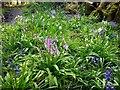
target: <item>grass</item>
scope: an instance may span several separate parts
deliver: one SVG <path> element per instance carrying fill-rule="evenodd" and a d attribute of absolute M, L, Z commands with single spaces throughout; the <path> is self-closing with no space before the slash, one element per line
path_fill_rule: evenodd
<path fill-rule="evenodd" d="M 96 22 L 97 17 L 87 17 L 83 14 L 79 19 L 75 15 L 70 18 L 66 16 L 65 11 L 59 8 L 60 7 L 54 8 L 52 3 L 34 3 L 28 8 L 24 8 L 24 16 L 18 17 L 12 22 L 8 24 L 3 23 L 1 28 L 2 36 L 2 74 L 1 78 L 2 84 L 1 88 L 9 88 L 14 89 L 18 88 L 27 89 L 33 89 L 37 88 L 44 89 L 55 89 L 64 90 L 68 89 L 93 90 L 97 89 L 98 90 L 103 90 L 108 87 L 107 84 L 110 83 L 110 87 L 114 86 L 115 90 L 119 90 L 120 86 L 119 70 L 120 62 L 117 55 L 118 51 L 118 43 L 117 24 L 113 28 L 110 22 L 103 21 L 101 22 Z M 108 70 L 107 76 L 105 78 L 106 70 Z M 110 77 L 110 81 L 105 79 Z M 52 9 L 56 12 L 51 12 Z M 113 70 L 109 73 L 111 69 Z"/>

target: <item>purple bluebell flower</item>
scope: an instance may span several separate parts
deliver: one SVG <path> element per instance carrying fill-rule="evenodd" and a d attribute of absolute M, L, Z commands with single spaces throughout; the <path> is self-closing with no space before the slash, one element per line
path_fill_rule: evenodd
<path fill-rule="evenodd" d="M 95 30 L 92 30 L 91 33 L 94 34 L 95 32 Z"/>
<path fill-rule="evenodd" d="M 82 16 L 79 14 L 77 14 L 77 18 L 80 18 Z"/>
<path fill-rule="evenodd" d="M 54 18 L 55 18 L 55 15 L 54 14 L 50 14 L 51 17 Z"/>
<path fill-rule="evenodd" d="M 15 69 L 17 74 L 20 74 L 20 69 L 19 71 L 18 67 L 17 65 Z"/>
<path fill-rule="evenodd" d="M 64 36 L 62 36 L 62 42 L 65 42 Z"/>
<path fill-rule="evenodd" d="M 112 27 L 113 29 L 116 25 L 116 23 L 112 21 L 111 20 L 110 24 Z"/>
<path fill-rule="evenodd" d="M 94 57 L 91 58 L 92 62 L 94 62 L 95 64 L 96 61 Z"/>
<path fill-rule="evenodd" d="M 113 86 L 112 85 L 111 90 L 115 90 Z"/>
<path fill-rule="evenodd" d="M 15 70 L 18 71 L 19 71 L 18 66 L 16 66 Z"/>
<path fill-rule="evenodd" d="M 66 42 L 63 47 L 64 47 L 65 50 L 68 50 L 68 46 Z"/>
<path fill-rule="evenodd" d="M 13 64 L 11 64 L 11 67 L 14 68 L 16 66 Z"/>
<path fill-rule="evenodd" d="M 50 38 L 51 39 L 47 39 L 47 49 L 49 53 L 50 51 L 50 50 L 52 43 L 52 39 Z"/>
<path fill-rule="evenodd" d="M 12 24 L 13 25 L 17 24 L 16 23 L 15 20 Z"/>
<path fill-rule="evenodd" d="M 51 10 L 51 12 L 50 16 L 53 18 L 55 18 L 56 11 L 55 10 Z"/>
<path fill-rule="evenodd" d="M 102 31 L 99 32 L 99 35 L 103 35 L 105 32 L 105 30 L 103 28 Z"/>
<path fill-rule="evenodd" d="M 54 16 L 56 13 L 56 11 L 55 10 L 51 10 L 51 12 Z"/>
<path fill-rule="evenodd" d="M 114 90 L 114 87 L 109 84 L 111 83 L 107 82 L 107 85 L 106 90 Z"/>
<path fill-rule="evenodd" d="M 96 58 L 96 62 L 99 62 L 100 60 L 100 58 Z"/>
<path fill-rule="evenodd" d="M 109 70 L 106 70 L 106 74 L 105 72 L 104 76 L 106 79 L 106 81 L 109 81 L 111 78 L 111 74 Z"/>
<path fill-rule="evenodd" d="M 65 40 L 64 36 L 62 36 L 62 42 L 60 43 L 62 47 L 63 46 L 64 49 L 67 50 L 68 50 L 68 45 Z"/>
<path fill-rule="evenodd" d="M 73 17 L 72 14 L 67 14 L 67 17 L 71 19 Z"/>
<path fill-rule="evenodd" d="M 110 83 L 108 81 L 107 86 L 107 87 L 111 87 Z"/>
<path fill-rule="evenodd" d="M 15 72 L 18 74 L 20 74 L 20 71 Z"/>
<path fill-rule="evenodd" d="M 106 87 L 106 90 L 110 90 L 109 87 Z"/>
<path fill-rule="evenodd" d="M 22 51 L 19 51 L 18 54 L 21 55 L 22 55 Z"/>
<path fill-rule="evenodd" d="M 3 18 L 4 17 L 0 16 L 0 22 L 3 22 Z"/>

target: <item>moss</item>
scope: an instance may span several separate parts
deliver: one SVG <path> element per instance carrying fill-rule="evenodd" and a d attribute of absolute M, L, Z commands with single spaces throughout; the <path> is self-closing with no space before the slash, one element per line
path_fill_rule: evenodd
<path fill-rule="evenodd" d="M 77 3 L 67 3 L 65 6 L 65 10 L 70 12 L 71 13 L 77 13 L 79 8 L 82 6 Z"/>
<path fill-rule="evenodd" d="M 119 17 L 118 11 L 120 6 L 119 5 L 118 3 L 111 3 L 107 4 L 107 5 L 103 3 L 104 4 L 100 4 L 102 5 L 100 6 L 95 10 L 93 10 L 90 14 L 90 16 L 96 16 L 96 15 L 100 17 L 102 18 L 100 18 L 99 19 L 103 18 L 101 19 L 104 19 L 105 16 L 107 18 L 105 18 L 107 21 L 111 21 L 118 17 Z M 103 8 L 104 6 L 104 10 Z M 116 14 L 117 12 L 117 16 Z"/>
<path fill-rule="evenodd" d="M 29 2 L 25 2 L 17 3 L 5 2 L 3 3 L 3 7 L 21 7 L 31 4 Z"/>

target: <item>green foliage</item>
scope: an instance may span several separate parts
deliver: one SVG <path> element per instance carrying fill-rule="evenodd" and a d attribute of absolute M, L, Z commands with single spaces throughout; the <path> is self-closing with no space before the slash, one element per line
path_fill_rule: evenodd
<path fill-rule="evenodd" d="M 78 18 L 74 16 L 70 19 L 71 18 L 66 17 L 64 11 L 58 8 L 55 9 L 55 15 L 51 15 L 53 8 L 51 3 L 42 3 L 38 4 L 34 3 L 29 6 L 29 8 L 26 8 L 24 16 L 18 17 L 12 22 L 8 24 L 3 23 L 1 28 L 2 34 L 1 33 L 2 39 L 2 47 L 3 45 L 2 54 L 2 64 L 3 62 L 2 71 L 2 75 L 0 78 L 2 82 L 2 88 L 6 88 L 17 89 L 15 88 L 30 89 L 38 88 L 45 89 L 58 89 L 62 90 L 67 89 L 76 89 L 85 90 L 87 89 L 94 90 L 92 89 L 103 90 L 106 88 L 106 81 L 104 76 L 106 69 L 111 67 L 113 70 L 112 75 L 113 79 L 110 81 L 112 85 L 117 90 L 120 88 L 119 67 L 120 66 L 118 46 L 118 36 L 117 31 L 111 26 L 109 22 L 104 21 L 96 23 L 97 17 L 90 17 L 82 16 Z M 59 53 L 55 56 L 49 52 L 45 46 L 46 37 L 52 39 L 52 43 L 56 42 L 55 41 L 55 37 L 57 37 L 57 42 L 56 44 L 58 48 Z M 68 49 L 64 49 L 63 36 L 65 41 L 68 45 Z M 92 58 L 98 59 L 100 61 L 93 61 Z M 19 70 L 15 69 L 17 65 Z M 20 71 L 19 75 L 18 71 Z M 13 66 L 14 63 L 14 68 Z"/>

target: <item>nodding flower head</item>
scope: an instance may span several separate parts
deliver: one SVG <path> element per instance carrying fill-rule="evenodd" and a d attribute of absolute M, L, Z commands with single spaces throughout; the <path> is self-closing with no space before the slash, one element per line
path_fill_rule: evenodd
<path fill-rule="evenodd" d="M 115 90 L 113 86 L 112 87 L 108 81 L 107 84 L 106 90 Z"/>
<path fill-rule="evenodd" d="M 95 64 L 96 61 L 94 57 L 91 58 L 92 62 L 94 62 Z"/>
<path fill-rule="evenodd" d="M 18 74 L 20 74 L 20 71 L 15 72 Z"/>
<path fill-rule="evenodd" d="M 12 24 L 13 25 L 17 24 L 16 23 L 15 20 Z"/>
<path fill-rule="evenodd" d="M 100 60 L 100 58 L 96 58 L 96 62 L 99 62 Z"/>
<path fill-rule="evenodd" d="M 68 50 L 68 45 L 65 40 L 64 36 L 63 35 L 61 45 L 63 45 L 63 48 L 66 50 Z"/>
<path fill-rule="evenodd" d="M 64 36 L 62 36 L 62 42 L 65 42 Z"/>
<path fill-rule="evenodd" d="M 93 35 L 95 32 L 95 30 L 90 31 L 92 32 Z"/>
<path fill-rule="evenodd" d="M 100 33 L 99 31 L 99 35 L 103 35 L 105 31 L 104 32 L 104 28 Z"/>
<path fill-rule="evenodd" d="M 18 67 L 17 65 L 15 69 L 17 74 L 20 74 L 20 69 L 19 71 Z"/>
<path fill-rule="evenodd" d="M 49 15 L 53 18 L 55 18 L 55 15 L 53 14 Z"/>
<path fill-rule="evenodd" d="M 105 32 L 106 31 L 102 28 L 100 28 L 98 29 L 99 35 L 103 35 Z"/>
<path fill-rule="evenodd" d="M 51 10 L 51 12 L 53 15 L 57 13 L 56 12 L 55 10 Z"/>
<path fill-rule="evenodd" d="M 55 42 L 52 44 L 52 49 L 54 57 L 59 53 L 58 47 L 57 46 Z"/>
<path fill-rule="evenodd" d="M 80 18 L 82 16 L 79 14 L 77 14 L 77 18 Z"/>
<path fill-rule="evenodd" d="M 96 57 L 98 58 L 95 57 L 92 57 L 91 60 L 93 63 L 96 63 L 100 61 L 100 58 Z"/>
<path fill-rule="evenodd" d="M 8 61 L 8 64 L 11 64 L 11 61 Z"/>
<path fill-rule="evenodd" d="M 22 51 L 19 51 L 18 54 L 21 55 L 22 55 Z"/>
<path fill-rule="evenodd" d="M 17 72 L 19 70 L 17 65 L 15 69 Z"/>

